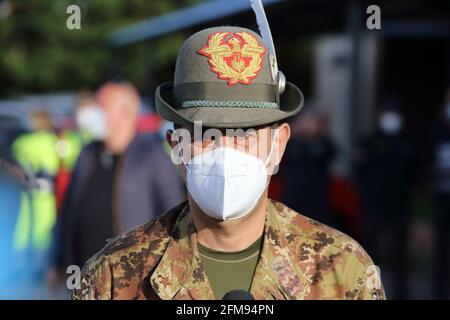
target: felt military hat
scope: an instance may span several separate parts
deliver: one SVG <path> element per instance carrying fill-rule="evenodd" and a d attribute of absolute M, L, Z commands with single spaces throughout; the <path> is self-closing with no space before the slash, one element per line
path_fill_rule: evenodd
<path fill-rule="evenodd" d="M 280 121 L 296 115 L 302 109 L 304 97 L 300 90 L 293 84 L 286 81 L 281 90 L 278 79 L 272 75 L 269 63 L 268 52 L 261 37 L 257 33 L 245 28 L 225 26 L 205 29 L 194 34 L 185 41 L 178 53 L 175 69 L 174 81 L 162 84 L 157 87 L 155 96 L 157 113 L 167 120 L 182 125 L 191 125 L 196 121 L 201 121 L 203 126 L 217 128 L 242 128 L 259 126 Z"/>

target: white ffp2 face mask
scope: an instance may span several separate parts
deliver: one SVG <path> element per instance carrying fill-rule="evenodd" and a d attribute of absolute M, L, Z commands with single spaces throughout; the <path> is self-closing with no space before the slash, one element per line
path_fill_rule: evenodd
<path fill-rule="evenodd" d="M 266 165 L 272 154 L 274 143 L 273 143 L 266 162 L 257 157 L 230 147 L 221 147 L 205 152 L 194 157 L 187 163 L 187 187 L 190 194 L 203 212 L 212 218 L 219 220 L 228 220 L 241 218 L 251 212 L 257 203 L 267 186 L 267 170 Z"/>
<path fill-rule="evenodd" d="M 76 116 L 76 121 L 78 128 L 87 132 L 92 135 L 95 140 L 101 140 L 105 138 L 107 129 L 106 126 L 106 118 L 103 110 L 97 106 L 94 105 L 82 107 L 77 113 Z"/>

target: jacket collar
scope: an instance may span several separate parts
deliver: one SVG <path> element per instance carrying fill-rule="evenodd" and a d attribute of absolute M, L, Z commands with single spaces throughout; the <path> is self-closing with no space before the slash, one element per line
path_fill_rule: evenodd
<path fill-rule="evenodd" d="M 158 265 L 150 277 L 151 286 L 157 295 L 164 300 L 192 299 L 197 300 L 211 300 L 215 299 L 212 289 L 201 263 L 201 259 L 198 252 L 196 233 L 188 203 L 180 213 L 174 226 L 169 244 Z M 267 207 L 265 227 L 262 249 L 257 264 L 250 291 L 256 299 L 300 299 L 305 296 L 307 288 L 307 281 L 304 275 L 294 264 L 290 257 L 290 253 L 287 247 L 286 233 L 276 208 L 270 199 Z"/>
<path fill-rule="evenodd" d="M 304 274 L 295 264 L 291 257 L 294 252 L 288 248 L 286 224 L 282 222 L 283 216 L 274 205 L 273 201 L 269 199 L 267 209 L 263 245 L 256 268 L 250 291 L 257 300 L 267 299 L 286 300 L 284 299 L 300 300 L 306 295 L 308 287 L 308 282 Z"/>

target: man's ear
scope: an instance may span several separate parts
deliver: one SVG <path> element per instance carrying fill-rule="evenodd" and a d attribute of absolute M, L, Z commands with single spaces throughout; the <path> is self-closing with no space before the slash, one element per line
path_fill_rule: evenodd
<path fill-rule="evenodd" d="M 275 146 L 275 154 L 273 157 L 273 163 L 271 160 L 271 175 L 275 175 L 278 171 L 279 165 L 281 161 L 291 134 L 291 130 L 289 124 L 285 123 L 284 123 L 277 127 L 276 139 L 274 140 Z"/>
<path fill-rule="evenodd" d="M 172 136 L 174 133 L 175 132 L 171 129 L 168 129 L 167 128 L 165 137 L 168 144 L 171 148 L 172 150 L 175 147 L 178 142 L 174 139 L 175 140 L 172 140 Z"/>
<path fill-rule="evenodd" d="M 275 142 L 279 145 L 277 145 L 277 151 L 278 155 L 277 159 L 278 159 L 277 164 L 279 164 L 280 163 L 286 149 L 286 147 L 291 135 L 291 131 L 290 126 L 288 123 L 282 123 L 278 128 L 277 141 Z"/>

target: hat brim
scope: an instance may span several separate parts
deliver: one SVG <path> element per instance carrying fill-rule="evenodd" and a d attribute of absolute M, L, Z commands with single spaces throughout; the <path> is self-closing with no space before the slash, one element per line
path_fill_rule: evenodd
<path fill-rule="evenodd" d="M 202 126 L 216 128 L 243 128 L 254 127 L 281 121 L 287 119 L 296 115 L 303 107 L 304 98 L 302 92 L 292 83 L 286 81 L 286 87 L 284 93 L 280 95 L 280 108 L 273 109 L 265 108 L 217 107 L 194 107 L 177 109 L 173 108 L 174 103 L 173 86 L 173 82 L 168 82 L 160 85 L 156 90 L 155 99 L 157 112 L 160 116 L 169 121 L 182 125 L 193 125 L 195 121 L 201 121 Z"/>

